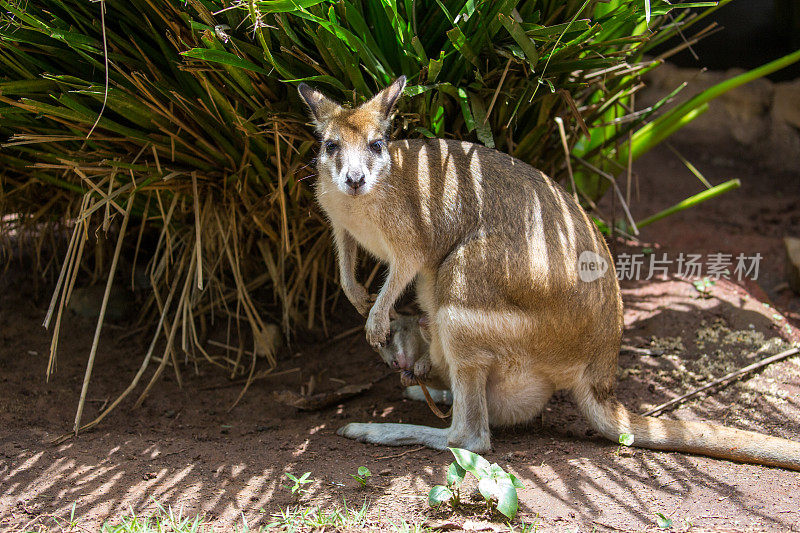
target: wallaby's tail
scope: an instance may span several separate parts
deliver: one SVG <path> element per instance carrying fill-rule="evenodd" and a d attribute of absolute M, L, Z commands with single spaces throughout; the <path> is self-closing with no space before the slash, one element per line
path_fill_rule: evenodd
<path fill-rule="evenodd" d="M 780 467 L 800 471 L 800 443 L 753 432 L 734 429 L 710 423 L 667 420 L 641 416 L 630 412 L 611 394 L 598 394 L 596 390 L 576 391 L 576 400 L 591 423 L 603 436 L 616 442 L 621 434 L 628 433 L 634 436 L 633 446 L 653 449 L 685 452 L 735 461 Z"/>

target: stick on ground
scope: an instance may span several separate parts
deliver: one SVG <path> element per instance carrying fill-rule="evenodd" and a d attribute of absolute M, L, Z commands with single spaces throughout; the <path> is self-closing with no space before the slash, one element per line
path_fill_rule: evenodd
<path fill-rule="evenodd" d="M 800 352 L 799 348 L 795 347 L 766 358 L 762 360 L 730 373 L 705 385 L 651 409 L 643 414 L 643 416 L 651 416 L 660 413 L 666 409 L 682 403 L 703 391 L 723 384 L 726 386 L 748 373 L 764 367 L 770 364 L 781 360 L 787 358 Z"/>

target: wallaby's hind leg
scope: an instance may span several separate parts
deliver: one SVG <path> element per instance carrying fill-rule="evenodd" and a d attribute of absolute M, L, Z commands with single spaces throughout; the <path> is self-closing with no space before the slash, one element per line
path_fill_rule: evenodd
<path fill-rule="evenodd" d="M 444 449 L 448 447 L 464 448 L 478 453 L 490 451 L 490 437 L 486 396 L 486 374 L 473 368 L 455 373 L 452 382 L 454 407 L 451 427 L 442 429 L 416 425 L 389 423 L 351 423 L 339 429 L 337 433 L 342 436 L 363 442 L 390 446 L 413 445 L 424 445 L 434 449 Z"/>
<path fill-rule="evenodd" d="M 444 449 L 449 446 L 468 449 L 478 453 L 490 450 L 490 437 L 486 391 L 488 362 L 492 357 L 473 349 L 468 341 L 456 342 L 454 338 L 446 337 L 442 346 L 449 351 L 447 355 L 450 365 L 450 381 L 453 403 L 453 418 L 450 428 L 442 429 L 406 424 L 377 424 L 351 423 L 338 430 L 339 435 L 364 442 L 393 446 L 418 444 L 437 449 Z"/>
<path fill-rule="evenodd" d="M 486 397 L 486 372 L 471 368 L 457 371 L 452 375 L 453 403 L 453 419 L 450 428 L 441 429 L 407 424 L 383 423 L 378 424 L 366 423 L 351 423 L 341 428 L 337 433 L 342 436 L 360 441 L 390 446 L 411 445 L 423 445 L 436 449 L 444 449 L 449 446 L 468 449 L 478 453 L 490 450 L 490 438 Z"/>
<path fill-rule="evenodd" d="M 461 364 L 464 359 L 451 362 L 451 388 L 453 396 L 453 418 L 448 433 L 448 446 L 467 449 L 477 453 L 489 451 L 491 447 L 490 439 L 489 418 L 486 391 L 487 374 L 486 369 L 476 366 L 468 366 Z"/>
<path fill-rule="evenodd" d="M 447 390 L 428 388 L 428 391 L 433 401 L 436 403 L 447 405 L 452 405 L 453 401 L 453 397 L 451 391 Z M 426 398 L 419 385 L 405 387 L 403 394 L 404 398 L 414 401 L 427 402 Z"/>

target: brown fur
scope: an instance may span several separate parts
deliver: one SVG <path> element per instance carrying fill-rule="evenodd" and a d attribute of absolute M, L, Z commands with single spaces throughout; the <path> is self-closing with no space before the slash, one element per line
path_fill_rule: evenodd
<path fill-rule="evenodd" d="M 391 110 L 405 83 L 402 78 L 356 110 L 342 108 L 305 85 L 299 91 L 311 109 L 324 144 L 334 140 L 341 154 L 320 152 L 316 195 L 333 228 L 344 292 L 361 313 L 369 312 L 366 328 L 369 343 L 382 348 L 390 332 L 390 310 L 407 286 L 416 280 L 417 300 L 430 321 L 430 362 L 437 375 L 442 376 L 453 392 L 453 423 L 447 430 L 400 424 L 350 424 L 340 430 L 344 436 L 384 444 L 424 444 L 438 448 L 456 446 L 479 452 L 490 449 L 489 425 L 514 424 L 533 420 L 555 390 L 569 389 L 594 427 L 614 442 L 623 433 L 634 434 L 634 445 L 704 454 L 728 459 L 800 469 L 800 445 L 793 442 L 709 424 L 661 420 L 633 415 L 618 402 L 613 393 L 623 324 L 621 296 L 608 249 L 598 230 L 572 197 L 540 171 L 503 153 L 474 144 L 450 140 L 404 140 L 388 143 L 378 155 L 367 147 L 385 135 Z M 359 246 L 390 266 L 386 281 L 371 310 L 367 291 L 355 280 L 355 259 Z M 578 256 L 589 250 L 611 265 L 604 275 L 588 283 L 578 277 Z M 344 176 L 351 171 L 364 172 L 366 185 L 356 190 L 346 184 Z"/>

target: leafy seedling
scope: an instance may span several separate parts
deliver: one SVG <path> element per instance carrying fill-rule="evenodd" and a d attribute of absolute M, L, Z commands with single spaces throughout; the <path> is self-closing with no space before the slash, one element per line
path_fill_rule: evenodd
<path fill-rule="evenodd" d="M 706 277 L 701 280 L 696 280 L 692 282 L 692 283 L 696 290 L 700 293 L 700 297 L 706 299 L 711 298 L 711 293 L 710 291 L 711 287 L 715 285 L 715 281 L 707 277 Z"/>
<path fill-rule="evenodd" d="M 449 465 L 446 475 L 446 485 L 437 485 L 432 488 L 428 496 L 428 502 L 431 507 L 436 507 L 448 501 L 455 507 L 460 503 L 460 486 L 466 475 L 466 470 L 460 466 L 456 461 Z"/>
<path fill-rule="evenodd" d="M 455 448 L 449 448 L 457 460 L 448 467 L 445 485 L 435 485 L 429 493 L 428 498 L 430 506 L 435 507 L 447 502 L 456 507 L 460 501 L 460 486 L 468 472 L 475 476 L 479 481 L 478 489 L 485 501 L 489 510 L 495 509 L 510 520 L 516 516 L 518 509 L 518 503 L 517 488 L 523 488 L 522 484 L 513 474 L 506 472 L 496 463 L 491 464 L 483 457 L 467 450 Z"/>
<path fill-rule="evenodd" d="M 284 489 L 285 488 L 291 491 L 292 495 L 296 497 L 300 497 L 304 493 L 308 491 L 308 489 L 304 488 L 304 485 L 311 483 L 315 480 L 309 479 L 309 477 L 311 472 L 306 472 L 299 478 L 289 473 L 284 474 L 295 484 L 292 486 L 284 485 Z"/>
<path fill-rule="evenodd" d="M 659 512 L 655 514 L 658 527 L 662 529 L 668 529 L 672 528 L 673 521 L 662 513 Z"/>
<path fill-rule="evenodd" d="M 633 445 L 634 441 L 634 435 L 629 433 L 623 433 L 619 435 L 618 441 L 620 445 L 617 449 L 616 454 L 619 456 L 623 447 L 629 447 Z"/>
<path fill-rule="evenodd" d="M 363 486 L 367 486 L 367 478 L 372 475 L 369 469 L 363 465 L 358 468 L 357 474 L 348 474 L 352 477 L 357 481 Z"/>

